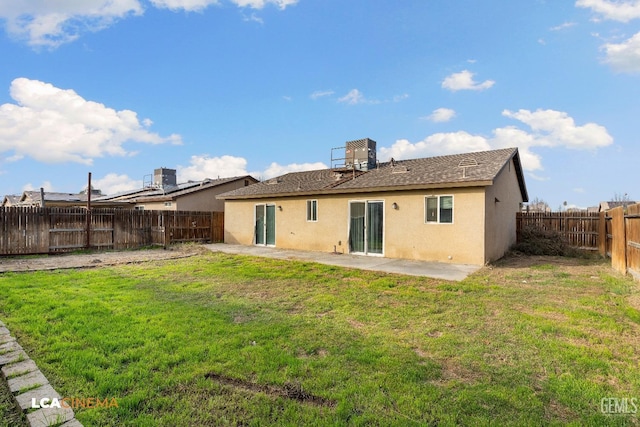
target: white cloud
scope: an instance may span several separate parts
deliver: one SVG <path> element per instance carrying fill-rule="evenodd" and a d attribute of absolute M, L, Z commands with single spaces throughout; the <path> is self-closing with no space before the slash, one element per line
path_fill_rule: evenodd
<path fill-rule="evenodd" d="M 504 116 L 518 120 L 526 124 L 532 128 L 536 146 L 562 146 L 566 148 L 577 149 L 595 149 L 601 147 L 607 146 L 613 143 L 613 139 L 608 133 L 605 127 L 591 122 L 581 126 L 576 126 L 574 119 L 570 117 L 567 113 L 553 110 L 543 110 L 539 109 L 534 112 L 522 109 L 516 112 L 512 112 L 508 110 L 502 111 Z"/>
<path fill-rule="evenodd" d="M 92 188 L 101 190 L 103 195 L 112 195 L 116 193 L 142 188 L 143 184 L 142 180 L 135 180 L 124 174 L 109 173 L 101 179 L 92 179 Z"/>
<path fill-rule="evenodd" d="M 46 192 L 51 192 L 55 191 L 53 186 L 50 181 L 44 181 L 41 185 L 37 186 L 37 187 L 30 183 L 25 184 L 22 189 L 22 191 L 35 191 L 40 189 L 41 187 Z"/>
<path fill-rule="evenodd" d="M 310 97 L 312 100 L 316 100 L 320 98 L 330 96 L 334 94 L 334 91 L 330 90 L 320 91 L 314 91 L 310 96 Z"/>
<path fill-rule="evenodd" d="M 243 21 L 248 22 L 255 22 L 262 25 L 263 23 L 264 25 L 264 20 L 260 17 L 255 14 L 256 13 L 251 13 L 251 15 L 243 15 Z"/>
<path fill-rule="evenodd" d="M 72 90 L 63 90 L 41 81 L 18 78 L 13 81 L 10 88 L 10 93 L 16 104 L 0 104 L 0 152 L 14 152 L 13 157 L 27 156 L 39 161 L 47 163 L 73 162 L 91 164 L 95 157 L 132 155 L 122 146 L 128 141 L 155 144 L 166 143 L 181 143 L 179 135 L 165 137 L 149 132 L 146 125 L 147 121 L 140 122 L 136 113 L 130 110 L 117 111 L 102 104 L 86 100 Z"/>
<path fill-rule="evenodd" d="M 260 9 L 264 8 L 268 4 L 272 4 L 282 10 L 289 6 L 297 4 L 298 0 L 230 0 L 235 4 L 240 7 L 249 7 L 255 9 Z"/>
<path fill-rule="evenodd" d="M 606 0 L 576 0 L 576 7 L 588 8 L 607 19 L 623 22 L 627 22 L 634 19 L 640 18 L 640 0 L 618 0 L 614 1 Z"/>
<path fill-rule="evenodd" d="M 55 48 L 65 43 L 74 41 L 84 33 L 99 31 L 112 25 L 119 20 L 132 16 L 138 16 L 144 13 L 143 1 L 137 0 L 6 0 L 0 2 L 0 21 L 4 20 L 7 33 L 20 40 L 24 40 L 33 47 L 42 47 Z M 200 11 L 212 5 L 219 5 L 221 0 L 150 0 L 150 6 L 177 11 Z M 262 9 L 268 5 L 272 5 L 282 10 L 289 6 L 297 4 L 298 0 L 227 0 L 241 8 Z M 262 18 L 252 15 L 245 19 L 262 23 Z"/>
<path fill-rule="evenodd" d="M 619 44 L 606 44 L 602 47 L 606 54 L 606 62 L 610 64 L 616 71 L 628 73 L 640 73 L 640 31 L 624 42 Z"/>
<path fill-rule="evenodd" d="M 344 96 L 338 99 L 338 102 L 347 104 L 352 105 L 370 103 L 358 89 L 353 89 Z"/>
<path fill-rule="evenodd" d="M 220 0 L 150 0 L 155 7 L 161 8 L 165 8 L 173 10 L 200 11 L 212 5 L 216 5 L 220 4 Z M 271 4 L 282 10 L 289 6 L 294 5 L 299 1 L 297 0 L 231 0 L 231 2 L 239 7 L 243 8 L 247 7 L 253 9 L 262 9 L 266 6 Z M 263 21 L 259 18 L 257 18 L 258 22 Z"/>
<path fill-rule="evenodd" d="M 486 138 L 479 136 L 472 135 L 464 131 L 460 131 L 452 133 L 436 133 L 416 143 L 411 143 L 405 139 L 397 140 L 390 148 L 382 147 L 380 150 L 380 161 L 387 161 L 393 158 L 397 160 L 402 159 L 418 158 L 458 153 L 478 151 L 482 151 L 491 149 Z"/>
<path fill-rule="evenodd" d="M 200 11 L 210 6 L 219 4 L 218 0 L 150 0 L 152 5 L 158 8 L 162 8 L 169 9 L 175 11 L 181 10 L 190 11 Z"/>
<path fill-rule="evenodd" d="M 5 18 L 7 32 L 14 37 L 26 40 L 30 46 L 56 47 L 60 45 L 77 39 L 82 31 L 97 31 L 109 26 L 119 19 L 132 15 L 140 15 L 144 12 L 139 0 L 84 0 L 80 1 L 68 0 L 49 1 L 33 0 L 21 0 L 19 1 L 6 1 L 0 2 L 0 19 Z"/>
<path fill-rule="evenodd" d="M 435 110 L 430 115 L 426 117 L 426 119 L 437 123 L 442 122 L 448 122 L 456 116 L 456 112 L 452 109 L 446 108 L 439 108 Z"/>
<path fill-rule="evenodd" d="M 537 181 L 541 181 L 542 182 L 547 181 L 551 180 L 549 179 L 551 178 L 538 175 L 532 172 L 528 172 L 527 175 L 531 178 Z"/>
<path fill-rule="evenodd" d="M 179 182 L 184 182 L 190 180 L 198 181 L 207 178 L 219 178 L 245 175 L 249 174 L 257 178 L 260 177 L 265 179 L 285 174 L 291 172 L 297 172 L 310 170 L 323 169 L 328 168 L 323 162 L 307 163 L 295 163 L 283 165 L 273 162 L 263 171 L 257 171 L 247 172 L 247 162 L 246 158 L 227 155 L 216 157 L 212 157 L 208 155 L 201 155 L 199 156 L 192 156 L 190 160 L 190 166 L 177 166 L 177 174 Z"/>
<path fill-rule="evenodd" d="M 570 28 L 576 25 L 578 25 L 574 22 L 565 22 L 561 24 L 550 28 L 550 31 L 559 31 L 564 30 L 568 28 Z"/>
<path fill-rule="evenodd" d="M 531 150 L 537 147 L 559 147 L 573 149 L 592 150 L 613 144 L 613 139 L 604 127 L 593 123 L 578 126 L 567 113 L 553 110 L 520 110 L 516 112 L 505 110 L 503 115 L 521 122 L 529 127 L 529 131 L 510 126 L 494 129 L 492 137 L 473 135 L 463 131 L 452 133 L 440 133 L 434 134 L 417 143 L 412 143 L 405 139 L 398 140 L 390 147 L 381 147 L 380 152 L 380 160 L 403 159 L 488 150 L 510 147 L 518 147 L 523 168 L 529 172 L 543 170 L 542 157 Z M 545 179 L 532 174 L 533 179 Z"/>
<path fill-rule="evenodd" d="M 404 94 L 396 95 L 391 98 L 383 100 L 374 99 L 366 98 L 363 93 L 357 89 L 353 89 L 344 96 L 339 98 L 338 101 L 340 103 L 345 103 L 350 105 L 367 104 L 377 104 L 393 102 L 394 103 L 400 102 L 408 98 L 409 98 L 409 94 Z M 315 99 L 321 96 L 327 96 L 333 94 L 333 91 L 328 92 L 314 92 L 311 97 Z"/>
<path fill-rule="evenodd" d="M 473 78 L 475 74 L 467 70 L 464 70 L 458 73 L 453 73 L 445 78 L 442 83 L 442 88 L 453 91 L 464 90 L 484 90 L 492 87 L 496 82 L 492 80 L 486 80 L 481 83 L 475 82 Z"/>
<path fill-rule="evenodd" d="M 285 165 L 281 165 L 274 162 L 260 175 L 266 179 L 292 172 L 298 172 L 312 170 L 325 169 L 329 167 L 322 162 L 308 163 L 302 163 L 300 164 L 296 163 Z"/>
<path fill-rule="evenodd" d="M 177 174 L 179 182 L 185 182 L 191 180 L 198 181 L 207 178 L 215 179 L 219 178 L 247 175 L 247 160 L 243 158 L 229 155 L 225 155 L 217 157 L 211 157 L 208 155 L 195 155 L 190 157 L 190 166 L 177 166 Z"/>
<path fill-rule="evenodd" d="M 409 94 L 408 94 L 404 93 L 406 94 L 396 95 L 392 98 L 393 102 L 400 102 L 404 100 L 409 98 Z"/>

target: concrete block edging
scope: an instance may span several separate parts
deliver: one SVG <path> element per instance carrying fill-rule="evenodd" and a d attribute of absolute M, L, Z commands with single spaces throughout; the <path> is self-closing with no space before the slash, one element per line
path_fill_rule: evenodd
<path fill-rule="evenodd" d="M 71 427 L 82 427 L 81 423 L 76 419 L 72 408 L 39 408 L 31 413 L 33 398 L 38 403 L 42 398 L 61 399 L 60 395 L 55 391 L 46 378 L 10 333 L 4 323 L 0 320 L 0 365 L 3 379 L 12 393 L 16 393 L 14 399 L 16 403 L 26 415 L 27 423 L 32 427 L 46 427 L 50 426 Z"/>

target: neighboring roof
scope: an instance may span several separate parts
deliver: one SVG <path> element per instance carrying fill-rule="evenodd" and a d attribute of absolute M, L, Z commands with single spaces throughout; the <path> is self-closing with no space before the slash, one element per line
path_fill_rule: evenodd
<path fill-rule="evenodd" d="M 9 204 L 11 205 L 19 203 L 21 196 L 22 195 L 5 195 L 3 201 L 3 206 Z"/>
<path fill-rule="evenodd" d="M 72 201 L 70 202 L 87 201 L 87 195 L 85 194 L 72 193 L 50 192 L 45 191 L 44 194 L 45 201 Z M 40 191 L 24 191 L 20 199 L 20 202 L 24 202 L 41 203 L 41 195 Z"/>
<path fill-rule="evenodd" d="M 146 202 L 167 201 L 174 200 L 178 197 L 209 189 L 229 183 L 247 179 L 254 183 L 258 182 L 258 180 L 249 175 L 239 176 L 226 178 L 212 179 L 206 179 L 202 181 L 193 181 L 163 188 L 149 187 L 150 188 L 132 190 L 108 196 L 104 196 L 96 199 L 97 201 L 110 200 L 127 200 L 133 202 Z"/>
<path fill-rule="evenodd" d="M 610 201 L 600 202 L 599 209 L 599 211 L 603 211 L 615 208 L 620 206 L 625 208 L 630 205 L 636 204 L 639 202 L 626 200 L 627 201 Z"/>
<path fill-rule="evenodd" d="M 523 200 L 527 202 L 528 198 L 517 147 L 504 149 L 444 156 L 380 163 L 376 169 L 365 171 L 349 169 L 326 169 L 291 173 L 256 184 L 219 195 L 220 199 L 237 199 L 260 198 L 274 196 L 287 196 L 346 193 L 450 187 L 489 186 L 502 169 L 513 159 Z"/>

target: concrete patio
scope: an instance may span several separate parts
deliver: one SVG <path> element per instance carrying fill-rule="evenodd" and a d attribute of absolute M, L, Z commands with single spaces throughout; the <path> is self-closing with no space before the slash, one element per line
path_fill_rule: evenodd
<path fill-rule="evenodd" d="M 226 253 L 247 255 L 282 259 L 310 261 L 330 265 L 391 273 L 428 277 L 453 281 L 459 281 L 464 279 L 469 275 L 479 270 L 481 266 L 462 264 L 455 264 L 436 262 L 388 258 L 372 256 L 364 256 L 327 252 L 317 252 L 281 249 L 262 246 L 249 246 L 218 243 L 204 245 L 207 249 Z"/>

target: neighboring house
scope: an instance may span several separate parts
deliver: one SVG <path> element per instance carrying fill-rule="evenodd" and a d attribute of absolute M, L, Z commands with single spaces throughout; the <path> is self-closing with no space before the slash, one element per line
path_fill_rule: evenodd
<path fill-rule="evenodd" d="M 87 207 L 87 196 L 86 191 L 79 193 L 44 192 L 44 207 Z M 5 196 L 3 203 L 4 207 L 43 207 L 42 195 L 40 191 L 24 191 L 22 195 L 18 196 Z M 92 200 L 92 206 L 109 208 L 126 206 L 126 203 L 115 202 L 110 202 L 94 203 Z M 16 202 L 15 197 L 19 197 Z"/>
<path fill-rule="evenodd" d="M 215 198 L 219 194 L 248 186 L 259 181 L 248 175 L 227 178 L 211 179 L 206 179 L 202 181 L 193 181 L 177 184 L 176 171 L 173 169 L 161 168 L 154 171 L 154 184 L 146 187 L 96 199 L 97 202 L 108 201 L 116 201 L 129 203 L 132 208 L 143 210 L 170 210 L 193 211 L 224 211 L 224 202 Z"/>
<path fill-rule="evenodd" d="M 610 201 L 600 202 L 599 207 L 599 212 L 600 212 L 612 209 L 621 206 L 626 210 L 627 206 L 639 203 L 635 201 L 623 200 L 625 201 Z"/>
<path fill-rule="evenodd" d="M 218 196 L 225 201 L 225 243 L 272 246 L 282 248 L 345 253 L 482 265 L 501 257 L 516 242 L 516 214 L 528 197 L 517 148 L 399 161 L 376 163 L 375 141 L 366 139 L 347 142 L 344 159 L 351 159 L 343 168 L 291 173 Z"/>
<path fill-rule="evenodd" d="M 49 207 L 68 207 L 73 206 L 86 205 L 86 195 L 75 193 L 49 192 L 44 192 L 44 206 Z M 19 201 L 15 206 L 38 207 L 42 207 L 43 205 L 42 195 L 40 191 L 24 191 Z"/>
<path fill-rule="evenodd" d="M 2 203 L 2 207 L 8 207 L 17 206 L 20 200 L 21 196 L 22 195 L 5 195 Z"/>

